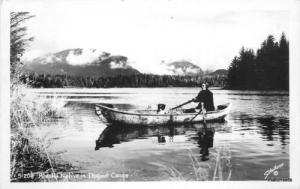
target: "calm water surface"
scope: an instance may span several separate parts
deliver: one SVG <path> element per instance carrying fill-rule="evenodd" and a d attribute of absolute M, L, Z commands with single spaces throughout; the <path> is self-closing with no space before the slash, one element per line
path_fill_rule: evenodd
<path fill-rule="evenodd" d="M 170 126 L 166 127 L 108 127 L 107 123 L 95 115 L 94 103 L 109 103 L 121 109 L 131 110 L 144 109 L 149 107 L 156 108 L 156 104 L 163 103 L 169 108 L 182 103 L 196 96 L 198 92 L 198 88 L 115 88 L 113 89 L 35 89 L 34 92 L 46 98 L 57 96 L 65 97 L 67 111 L 65 117 L 55 121 L 41 131 L 48 137 L 53 138 L 51 150 L 59 154 L 60 159 L 78 168 L 77 172 L 84 176 L 76 180 L 91 181 L 149 181 L 172 180 L 264 180 L 266 176 L 264 173 L 276 165 L 281 165 L 277 171 L 270 174 L 268 178 L 289 178 L 289 97 L 287 92 L 275 91 L 268 92 L 256 91 L 211 90 L 214 94 L 215 105 L 223 104 L 228 102 L 232 103 L 230 114 L 224 123 L 207 123 L 208 130 L 204 130 L 202 124 Z M 158 136 L 165 137 L 165 142 L 159 142 Z M 189 108 L 197 105 L 192 103 L 185 107 Z"/>

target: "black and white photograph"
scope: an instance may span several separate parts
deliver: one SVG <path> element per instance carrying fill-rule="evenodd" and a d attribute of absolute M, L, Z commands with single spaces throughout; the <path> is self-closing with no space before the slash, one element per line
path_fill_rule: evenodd
<path fill-rule="evenodd" d="M 300 27 L 294 23 L 300 22 L 300 1 L 288 0 L 124 0 L 2 0 L 1 6 L 1 149 L 3 170 L 0 188 L 9 188 L 18 183 L 91 183 L 150 182 L 165 181 L 175 183 L 194 183 L 200 187 L 202 183 L 231 183 L 238 181 L 258 181 L 262 184 L 286 184 L 286 188 L 299 188 L 296 172 L 291 172 L 298 164 L 299 145 L 295 143 L 299 126 L 293 118 L 300 109 L 295 93 L 291 93 L 297 84 L 291 75 L 297 72 L 293 66 L 299 63 L 299 59 L 291 57 L 299 42 L 296 35 Z M 250 186 L 244 182 L 241 187 Z"/>

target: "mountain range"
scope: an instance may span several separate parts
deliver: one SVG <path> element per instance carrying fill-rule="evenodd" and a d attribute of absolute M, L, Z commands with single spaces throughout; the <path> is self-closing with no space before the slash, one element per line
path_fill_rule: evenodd
<path fill-rule="evenodd" d="M 30 61 L 26 61 L 24 68 L 27 71 L 31 72 L 35 72 L 39 74 L 43 73 L 52 75 L 63 74 L 78 76 L 103 77 L 122 75 L 127 75 L 140 74 L 140 71 L 131 66 L 129 62 L 127 57 L 122 55 L 112 55 L 108 52 L 100 51 L 96 49 L 85 49 L 77 48 L 75 49 L 69 49 L 65 50 L 55 53 L 50 53 L 36 58 Z M 162 69 L 165 69 L 165 73 L 169 75 L 190 75 L 188 76 L 202 75 L 204 73 L 200 67 L 188 61 L 182 60 L 180 61 L 171 62 L 167 63 L 163 62 L 161 65 Z M 221 75 L 226 75 L 227 70 L 218 70 L 210 74 Z"/>
<path fill-rule="evenodd" d="M 53 75 L 60 74 L 64 74 L 82 76 L 90 76 L 92 77 L 103 76 L 128 75 L 137 74 L 141 73 L 139 71 L 131 67 L 127 62 L 128 58 L 124 56 L 118 55 L 110 55 L 110 53 L 104 52 L 99 52 L 94 49 L 83 50 L 85 49 L 69 49 L 57 53 L 51 54 L 47 54 L 34 59 L 29 62 L 25 62 L 25 70 L 34 72 L 39 73 L 44 73 Z"/>

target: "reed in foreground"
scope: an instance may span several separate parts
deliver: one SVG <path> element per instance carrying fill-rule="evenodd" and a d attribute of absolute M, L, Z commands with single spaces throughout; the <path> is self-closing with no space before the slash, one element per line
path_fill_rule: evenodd
<path fill-rule="evenodd" d="M 189 161 L 188 167 L 190 167 L 190 174 L 180 170 L 172 165 L 166 165 L 159 163 L 151 163 L 158 167 L 165 173 L 168 175 L 168 179 L 172 181 L 210 181 L 208 180 L 217 181 L 230 181 L 232 172 L 231 165 L 231 154 L 229 146 L 225 145 L 221 145 L 216 148 L 210 155 L 210 161 L 201 161 L 201 155 L 194 153 L 191 149 L 187 148 L 187 158 Z"/>
<path fill-rule="evenodd" d="M 57 171 L 70 168 L 71 166 L 67 164 L 61 165 L 55 162 L 55 154 L 48 151 L 48 148 L 51 143 L 51 139 L 41 135 L 39 131 L 46 123 L 52 119 L 58 118 L 64 116 L 64 102 L 60 99 L 55 98 L 53 99 L 45 99 L 33 94 L 28 90 L 28 86 L 14 83 L 11 87 L 11 107 L 10 111 L 11 127 L 11 156 L 10 160 L 11 174 L 10 172 L 11 181 L 15 182 L 36 181 L 52 181 L 57 179 L 55 178 L 45 178 L 40 175 L 54 174 Z"/>

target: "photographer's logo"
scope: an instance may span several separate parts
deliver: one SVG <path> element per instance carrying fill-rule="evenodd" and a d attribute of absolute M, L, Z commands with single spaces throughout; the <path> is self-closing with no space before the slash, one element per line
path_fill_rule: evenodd
<path fill-rule="evenodd" d="M 275 164 L 273 168 L 271 168 L 264 173 L 265 179 L 268 179 L 268 176 L 272 174 L 275 176 L 278 176 L 279 172 L 279 168 L 283 167 L 284 165 L 284 163 L 282 163 L 278 165 Z"/>

